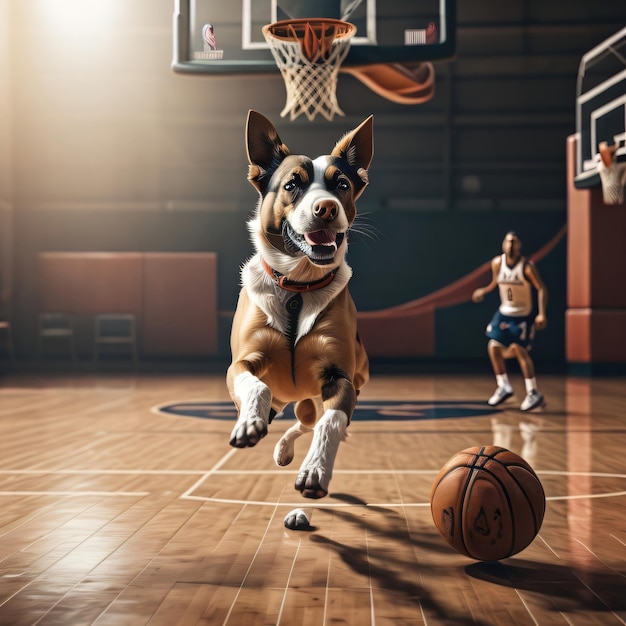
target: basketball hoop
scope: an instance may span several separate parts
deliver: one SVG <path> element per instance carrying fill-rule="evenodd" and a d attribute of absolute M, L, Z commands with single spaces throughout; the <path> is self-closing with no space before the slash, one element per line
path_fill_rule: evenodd
<path fill-rule="evenodd" d="M 335 114 L 344 115 L 338 104 L 336 96 L 337 79 L 340 67 L 350 48 L 351 39 L 357 31 L 353 24 L 337 19 L 307 18 L 280 21 L 264 26 L 262 31 L 284 80 L 286 89 L 286 104 L 280 115 L 284 117 L 289 113 L 291 121 L 304 113 L 311 122 L 319 113 L 331 122 Z"/>
<path fill-rule="evenodd" d="M 602 187 L 604 203 L 608 205 L 620 204 L 624 203 L 624 194 L 626 183 L 626 162 L 618 162 L 616 157 L 618 148 L 617 145 L 608 146 L 607 142 L 602 142 L 599 146 L 597 170 L 600 176 Z"/>

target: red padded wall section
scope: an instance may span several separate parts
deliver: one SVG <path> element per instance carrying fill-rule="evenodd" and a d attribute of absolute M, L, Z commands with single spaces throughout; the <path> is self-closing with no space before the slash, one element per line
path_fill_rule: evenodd
<path fill-rule="evenodd" d="M 430 309 L 420 313 L 410 313 L 405 316 L 398 315 L 391 317 L 383 313 L 378 316 L 371 312 L 363 316 L 358 315 L 358 331 L 369 357 L 429 357 L 435 355 L 435 329 L 434 310 Z"/>
<path fill-rule="evenodd" d="M 566 358 L 568 362 L 589 363 L 607 363 L 626 362 L 626 290 L 622 284 L 626 273 L 626 256 L 623 251 L 626 228 L 626 207 L 622 205 L 604 205 L 601 187 L 580 190 L 574 187 L 574 172 L 576 143 L 575 136 L 570 136 L 566 143 L 567 165 L 568 232 L 567 267 L 567 309 L 565 318 Z"/>
<path fill-rule="evenodd" d="M 213 253 L 155 253 L 144 255 L 144 317 L 142 325 L 143 353 L 149 355 L 214 355 L 218 352 L 217 277 L 217 254 Z"/>
<path fill-rule="evenodd" d="M 139 348 L 141 356 L 215 356 L 218 351 L 217 270 L 217 255 L 213 253 L 115 253 L 103 252 L 63 253 L 51 252 L 39 254 L 40 312 L 63 312 L 76 315 L 91 316 L 102 313 L 130 313 L 135 315 L 138 323 Z"/>
<path fill-rule="evenodd" d="M 101 313 L 131 313 L 139 318 L 142 314 L 143 254 L 137 253 L 51 253 L 39 254 L 40 274 L 40 311 L 45 312 L 63 312 L 73 314 L 93 315 Z"/>
<path fill-rule="evenodd" d="M 626 326 L 626 310 L 581 308 L 566 310 L 566 357 L 569 362 L 590 363 L 621 363 L 626 361 L 626 334 L 624 330 Z"/>

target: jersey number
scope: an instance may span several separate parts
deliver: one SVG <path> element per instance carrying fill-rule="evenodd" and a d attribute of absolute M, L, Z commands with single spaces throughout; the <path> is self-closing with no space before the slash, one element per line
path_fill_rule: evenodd
<path fill-rule="evenodd" d="M 525 341 L 527 336 L 528 326 L 526 321 L 519 323 L 519 326 L 521 329 L 520 341 Z"/>
<path fill-rule="evenodd" d="M 512 290 L 513 289 L 509 288 L 507 290 L 507 297 L 509 302 L 513 301 L 513 295 Z"/>

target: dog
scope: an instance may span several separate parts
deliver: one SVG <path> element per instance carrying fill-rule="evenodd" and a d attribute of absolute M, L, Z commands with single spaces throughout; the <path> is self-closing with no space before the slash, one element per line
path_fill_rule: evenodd
<path fill-rule="evenodd" d="M 353 272 L 346 261 L 348 232 L 356 217 L 356 202 L 368 183 L 368 172 L 373 155 L 373 115 L 337 142 L 330 155 L 313 158 L 291 154 L 272 123 L 258 112 L 249 111 L 246 127 L 246 140 L 249 165 L 248 180 L 259 192 L 259 201 L 248 226 L 255 253 L 242 267 L 240 292 L 231 330 L 232 361 L 227 372 L 227 387 L 239 414 L 229 444 L 237 448 L 254 447 L 268 432 L 268 424 L 292 402 L 297 422 L 285 432 L 274 448 L 274 461 L 282 467 L 293 461 L 296 438 L 313 430 L 312 442 L 295 481 L 295 488 L 303 497 L 316 499 L 327 496 L 339 443 L 345 439 L 360 389 L 369 379 L 368 356 L 358 334 L 356 308 L 347 286 Z"/>

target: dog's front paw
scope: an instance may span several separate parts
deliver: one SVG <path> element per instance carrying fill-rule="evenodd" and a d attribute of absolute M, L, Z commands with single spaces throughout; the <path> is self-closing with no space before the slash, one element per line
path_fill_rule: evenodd
<path fill-rule="evenodd" d="M 239 417 L 231 434 L 229 445 L 239 448 L 252 447 L 267 435 L 269 422 L 273 413 L 271 406 L 272 397 L 270 389 L 260 380 L 246 371 L 235 379 L 235 391 L 241 402 Z"/>
<path fill-rule="evenodd" d="M 231 446 L 239 448 L 253 447 L 263 438 L 267 435 L 268 430 L 266 421 L 261 418 L 247 420 L 238 420 L 231 434 L 231 437 L 229 442 Z"/>
<path fill-rule="evenodd" d="M 346 430 L 348 421 L 347 416 L 342 410 L 327 410 L 314 428 L 314 436 L 309 451 L 302 464 L 295 483 L 295 489 L 301 492 L 304 497 L 317 499 L 327 496 L 335 460 L 339 445 L 347 436 Z"/>
<path fill-rule="evenodd" d="M 300 471 L 296 479 L 295 485 L 295 489 L 301 492 L 302 496 L 307 498 L 318 499 L 325 497 L 328 493 L 328 486 L 330 481 L 330 477 L 326 476 L 320 467 L 316 469 L 305 469 Z"/>

